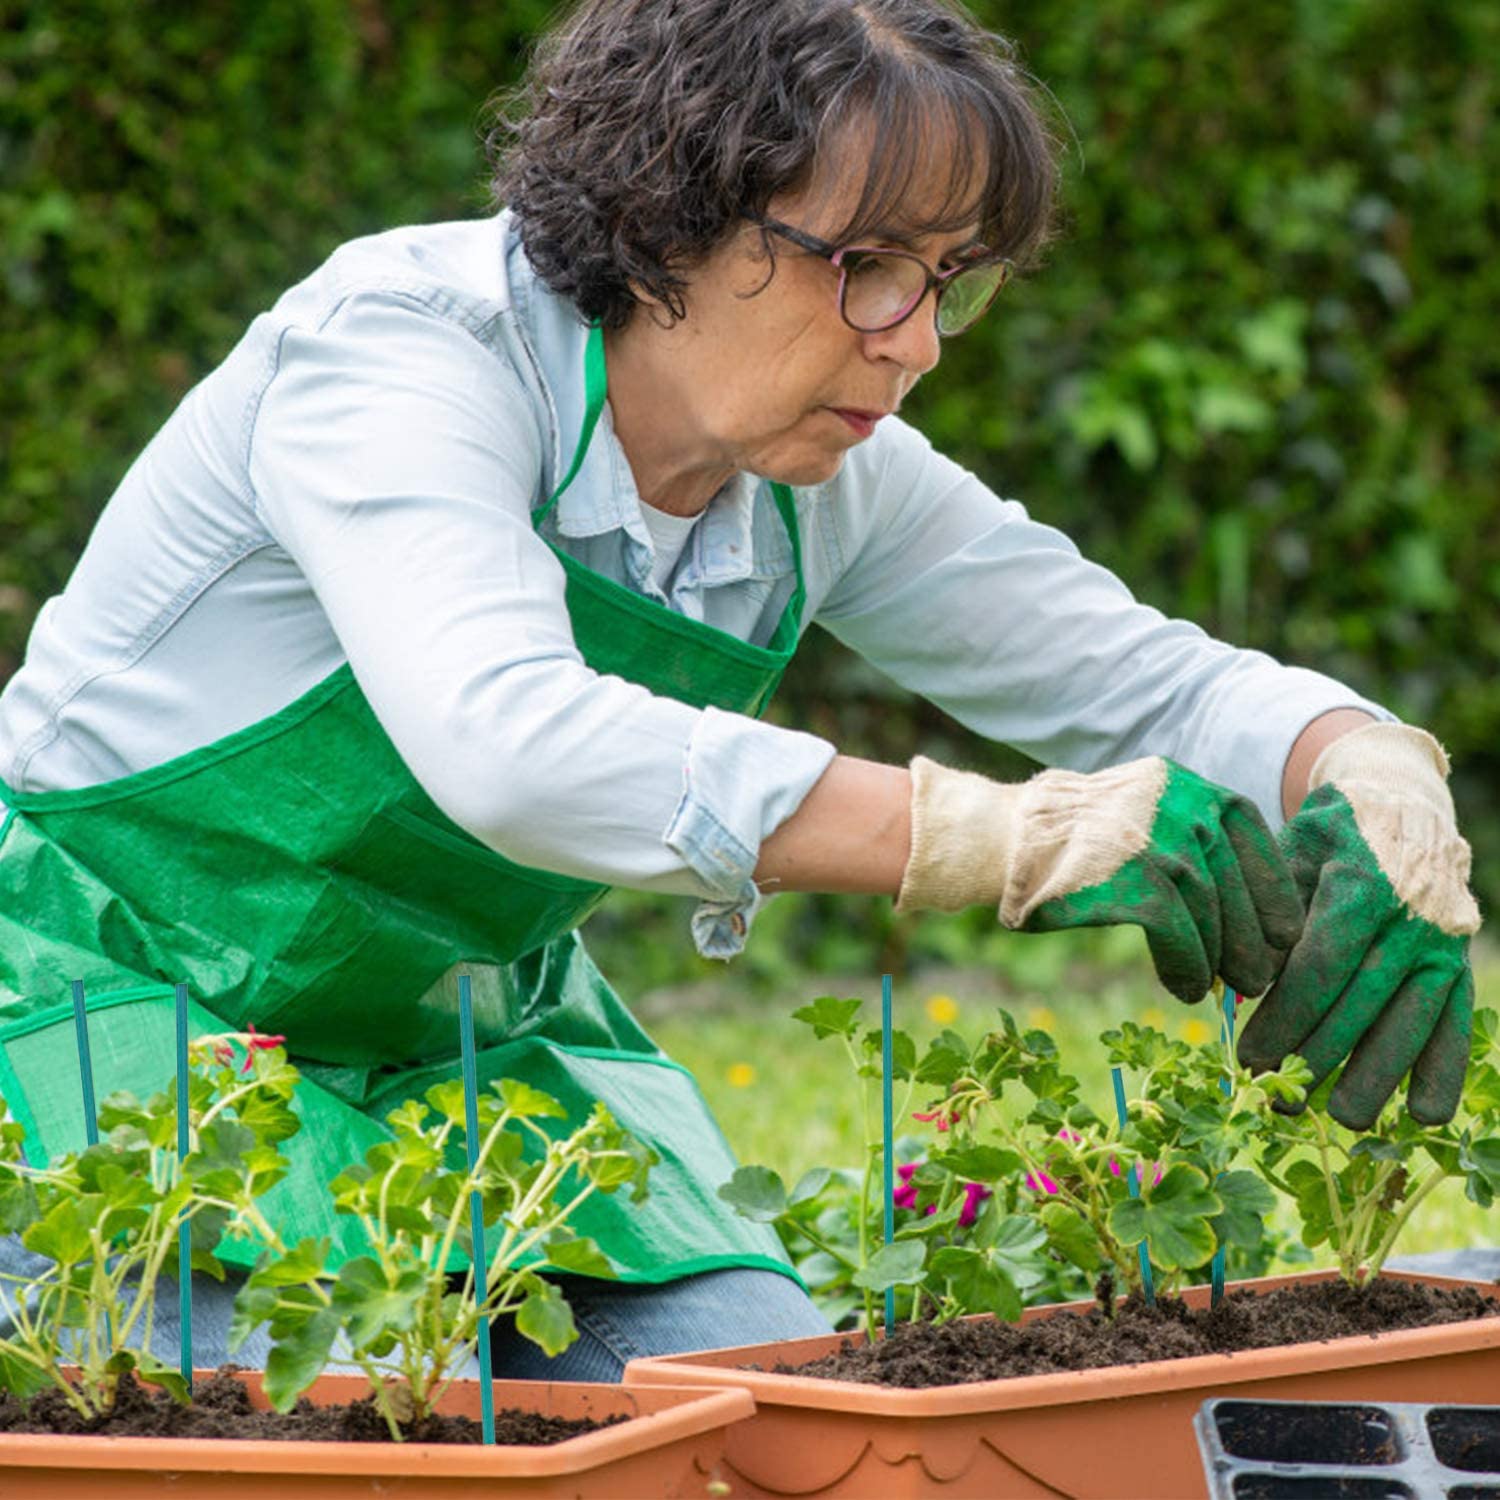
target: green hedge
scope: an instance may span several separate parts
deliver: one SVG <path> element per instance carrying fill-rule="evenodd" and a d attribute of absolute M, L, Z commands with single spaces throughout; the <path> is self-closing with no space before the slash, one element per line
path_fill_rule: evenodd
<path fill-rule="evenodd" d="M 1334 673 L 1436 729 L 1456 755 L 1458 799 L 1479 855 L 1481 892 L 1500 896 L 1500 527 L 1493 498 L 1500 445 L 1497 228 L 1499 7 L 1455 0 L 1177 0 L 1160 8 L 1133 0 L 991 1 L 980 14 L 1021 43 L 1027 65 L 1054 93 L 1068 134 L 1067 229 L 1044 272 L 1015 290 L 982 330 L 957 343 L 914 402 L 916 419 L 945 447 L 1122 574 L 1147 599 L 1225 636 Z M 112 484 L 187 387 L 221 358 L 250 318 L 343 239 L 388 225 L 482 211 L 477 114 L 490 89 L 516 76 L 528 35 L 552 10 L 538 0 L 271 0 L 204 7 L 116 0 L 51 0 L 0 12 L 0 679 L 17 663 L 34 609 L 61 584 Z M 867 753 L 900 758 L 920 745 L 987 762 L 943 719 L 821 643 L 792 684 L 784 713 Z"/>

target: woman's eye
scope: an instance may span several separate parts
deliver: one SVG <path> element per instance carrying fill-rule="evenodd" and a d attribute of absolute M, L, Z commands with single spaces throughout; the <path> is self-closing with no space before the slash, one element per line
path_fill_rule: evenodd
<path fill-rule="evenodd" d="M 847 256 L 842 263 L 842 268 L 849 277 L 857 277 L 877 272 L 882 269 L 882 257 L 875 255 L 864 253 Z"/>

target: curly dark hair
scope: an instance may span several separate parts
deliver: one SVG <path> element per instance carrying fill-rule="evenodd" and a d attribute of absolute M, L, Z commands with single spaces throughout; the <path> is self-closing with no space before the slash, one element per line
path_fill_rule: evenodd
<path fill-rule="evenodd" d="M 847 223 L 831 237 L 845 244 L 898 227 L 910 235 L 956 230 L 978 219 L 984 244 L 1023 265 L 1033 258 L 1050 231 L 1057 176 L 1055 143 L 1007 42 L 982 30 L 953 0 L 584 0 L 542 39 L 522 86 L 495 101 L 488 136 L 495 197 L 515 211 L 528 259 L 544 282 L 606 328 L 622 328 L 640 300 L 632 284 L 674 320 L 683 316 L 685 275 L 748 215 L 763 215 L 771 198 L 807 185 L 819 150 L 848 139 L 851 125 L 874 134 L 861 195 Z M 941 142 L 949 161 L 946 193 L 931 194 L 932 145 Z M 923 200 L 938 206 L 913 223 L 909 206 L 919 181 Z"/>

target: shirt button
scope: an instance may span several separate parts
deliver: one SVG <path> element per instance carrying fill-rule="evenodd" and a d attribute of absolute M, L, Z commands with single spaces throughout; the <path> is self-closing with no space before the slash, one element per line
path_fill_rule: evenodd
<path fill-rule="evenodd" d="M 730 917 L 730 929 L 736 937 L 743 937 L 746 932 L 746 922 L 743 915 L 737 912 Z"/>

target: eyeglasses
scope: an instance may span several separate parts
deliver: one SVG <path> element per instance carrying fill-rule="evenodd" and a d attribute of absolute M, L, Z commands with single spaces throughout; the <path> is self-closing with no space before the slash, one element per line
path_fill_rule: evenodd
<path fill-rule="evenodd" d="M 873 333 L 892 329 L 911 317 L 931 289 L 935 291 L 935 325 L 940 336 L 949 337 L 967 330 L 985 312 L 1011 276 L 1013 264 L 1005 258 L 982 252 L 962 264 L 934 273 L 921 258 L 903 251 L 876 247 L 838 246 L 773 219 L 747 215 L 751 222 L 828 261 L 839 273 L 838 301 L 843 321 L 858 332 Z"/>

